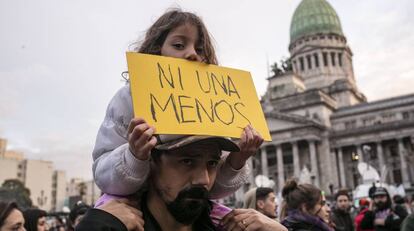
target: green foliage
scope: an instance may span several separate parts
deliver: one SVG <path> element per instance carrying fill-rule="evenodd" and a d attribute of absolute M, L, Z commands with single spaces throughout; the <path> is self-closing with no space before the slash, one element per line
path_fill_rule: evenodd
<path fill-rule="evenodd" d="M 24 184 L 20 181 L 16 179 L 9 179 L 4 181 L 4 182 L 0 188 L 0 200 L 7 201 L 16 201 L 20 208 L 24 209 L 29 208 L 32 206 L 32 202 L 30 198 L 30 190 L 24 186 Z"/>

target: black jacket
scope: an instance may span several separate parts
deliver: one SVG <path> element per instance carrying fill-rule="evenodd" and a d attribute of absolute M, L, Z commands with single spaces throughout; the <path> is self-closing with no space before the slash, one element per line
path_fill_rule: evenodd
<path fill-rule="evenodd" d="M 301 221 L 296 220 L 290 217 L 288 217 L 283 221 L 283 225 L 290 231 L 325 231 L 313 224 L 308 223 Z"/>
<path fill-rule="evenodd" d="M 75 227 L 75 231 L 128 231 L 125 225 L 117 218 L 111 214 L 99 209 L 90 209 L 85 215 L 82 219 L 80 223 Z M 143 199 L 141 205 L 141 210 L 143 214 L 144 223 L 144 231 L 162 231 L 162 230 L 158 223 L 152 215 L 147 206 L 145 199 L 147 195 L 143 195 Z M 212 231 L 217 230 L 212 223 L 209 215 L 209 211 L 206 211 L 193 225 L 193 230 L 202 231 Z"/>
<path fill-rule="evenodd" d="M 86 213 L 81 221 L 75 228 L 76 231 L 98 230 L 103 231 L 128 231 L 125 225 L 117 218 L 111 214 L 99 209 L 89 209 Z"/>
<path fill-rule="evenodd" d="M 376 231 L 399 231 L 402 222 L 407 215 L 407 212 L 403 210 L 397 209 L 393 209 L 391 213 L 386 217 L 384 226 L 375 226 L 374 224 L 375 216 L 375 212 L 371 211 L 366 212 L 364 217 L 361 222 L 361 228 L 364 229 L 373 229 Z"/>
<path fill-rule="evenodd" d="M 332 221 L 335 225 L 335 230 L 338 231 L 354 231 L 354 226 L 353 221 L 349 213 L 339 209 L 334 209 L 331 217 Z"/>

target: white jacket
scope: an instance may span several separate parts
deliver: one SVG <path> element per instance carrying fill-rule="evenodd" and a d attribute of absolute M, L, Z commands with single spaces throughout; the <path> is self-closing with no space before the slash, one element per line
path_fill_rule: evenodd
<path fill-rule="evenodd" d="M 96 183 L 103 192 L 116 195 L 128 195 L 136 192 L 140 188 L 147 178 L 150 172 L 149 161 L 143 161 L 136 158 L 130 151 L 127 139 L 127 130 L 129 123 L 133 117 L 133 109 L 129 83 L 118 91 L 109 103 L 104 120 L 98 132 L 95 145 L 93 152 L 93 175 Z M 247 164 L 239 170 L 233 169 L 224 159 L 229 155 L 222 155 L 216 180 L 211 191 L 211 198 L 215 199 L 224 197 L 230 195 L 247 182 L 249 170 Z"/>

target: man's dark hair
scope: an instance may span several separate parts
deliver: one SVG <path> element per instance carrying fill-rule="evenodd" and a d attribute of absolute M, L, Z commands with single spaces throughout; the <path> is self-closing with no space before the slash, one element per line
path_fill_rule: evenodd
<path fill-rule="evenodd" d="M 272 188 L 264 187 L 258 187 L 256 190 L 256 201 L 259 200 L 266 200 L 266 199 L 270 193 L 274 192 Z"/>
<path fill-rule="evenodd" d="M 334 196 L 335 201 L 337 200 L 339 196 L 345 196 L 349 199 L 347 200 L 351 200 L 350 196 L 348 192 L 348 190 L 344 189 L 342 189 L 338 191 L 335 195 L 335 198 Z"/>

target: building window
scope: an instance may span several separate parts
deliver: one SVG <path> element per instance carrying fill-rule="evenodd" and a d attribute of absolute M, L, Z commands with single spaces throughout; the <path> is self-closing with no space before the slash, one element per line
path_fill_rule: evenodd
<path fill-rule="evenodd" d="M 296 60 L 293 60 L 293 67 L 297 70 L 296 64 L 297 66 Z"/>
<path fill-rule="evenodd" d="M 395 113 L 384 113 L 383 115 L 382 113 L 383 122 L 389 122 L 394 121 L 396 117 Z"/>
<path fill-rule="evenodd" d="M 338 62 L 339 66 L 342 66 L 342 56 L 343 54 L 342 53 L 338 53 Z"/>
<path fill-rule="evenodd" d="M 306 57 L 308 65 L 308 69 L 312 69 L 312 66 L 311 57 L 312 56 L 308 55 Z"/>
<path fill-rule="evenodd" d="M 281 85 L 277 85 L 273 87 L 273 92 L 276 93 L 277 93 L 284 90 L 285 89 L 285 85 L 283 84 Z"/>
<path fill-rule="evenodd" d="M 315 67 L 318 68 L 319 66 L 319 62 L 318 55 L 316 52 L 314 55 L 315 65 Z"/>
<path fill-rule="evenodd" d="M 406 111 L 407 112 L 403 112 L 402 115 L 404 120 L 406 120 L 410 118 L 410 113 Z"/>
<path fill-rule="evenodd" d="M 323 52 L 322 55 L 323 53 L 323 60 L 324 66 L 328 66 L 328 57 L 326 56 L 328 56 L 327 52 Z"/>
<path fill-rule="evenodd" d="M 345 124 L 345 129 L 352 129 L 356 128 L 356 120 L 351 120 L 353 121 L 346 121 Z"/>
<path fill-rule="evenodd" d="M 300 70 L 303 71 L 304 71 L 304 62 L 303 57 L 301 57 L 299 58 L 300 66 Z"/>
<path fill-rule="evenodd" d="M 370 126 L 374 125 L 375 119 L 375 117 L 373 116 L 369 117 L 367 117 L 362 119 L 363 125 L 366 126 Z"/>
<path fill-rule="evenodd" d="M 335 66 L 336 65 L 335 60 L 335 52 L 331 52 L 331 57 L 332 65 Z"/>

